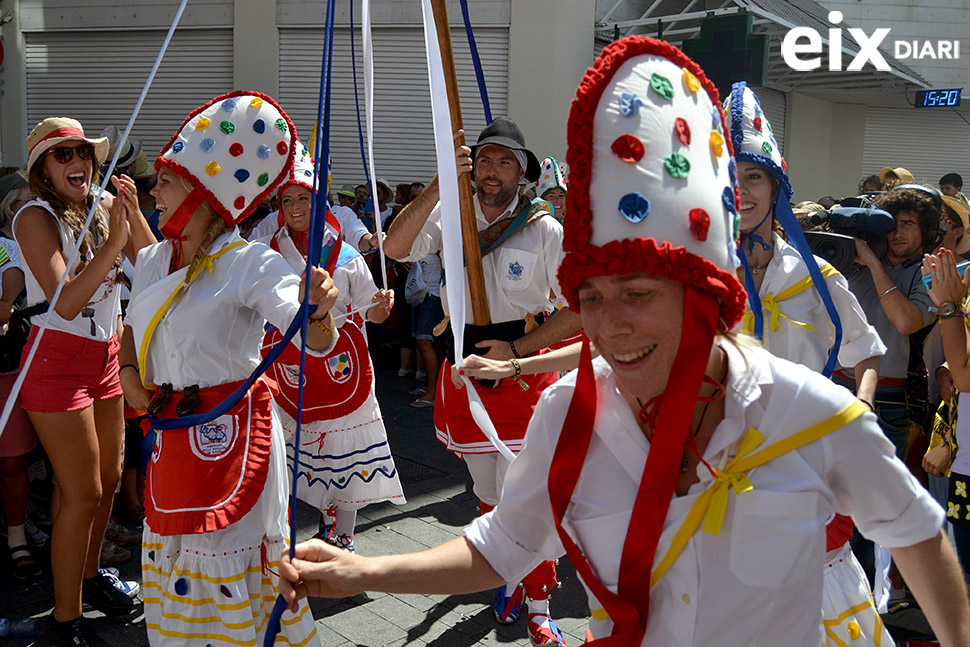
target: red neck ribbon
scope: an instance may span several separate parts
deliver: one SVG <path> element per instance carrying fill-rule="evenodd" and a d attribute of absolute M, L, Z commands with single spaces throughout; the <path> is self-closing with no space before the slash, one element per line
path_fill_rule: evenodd
<path fill-rule="evenodd" d="M 172 259 L 170 263 L 170 273 L 180 268 L 182 253 L 181 244 L 186 238 L 182 235 L 184 228 L 204 200 L 204 194 L 197 189 L 193 189 L 186 197 L 164 225 L 159 229 L 165 239 L 172 242 L 173 250 Z"/>
<path fill-rule="evenodd" d="M 548 479 L 548 488 L 557 531 L 569 557 L 586 584 L 614 622 L 612 635 L 592 642 L 603 647 L 628 647 L 641 644 L 649 615 L 649 584 L 656 551 L 679 474 L 694 407 L 683 404 L 696 402 L 702 385 L 716 330 L 718 306 L 714 297 L 690 287 L 685 287 L 684 319 L 682 336 L 674 364 L 679 373 L 671 375 L 657 408 L 657 424 L 634 505 L 622 552 L 617 594 L 613 593 L 597 579 L 582 553 L 563 528 L 562 520 L 579 478 L 591 442 L 596 415 L 596 385 L 588 340 L 583 344 L 576 386 L 553 458 Z"/>

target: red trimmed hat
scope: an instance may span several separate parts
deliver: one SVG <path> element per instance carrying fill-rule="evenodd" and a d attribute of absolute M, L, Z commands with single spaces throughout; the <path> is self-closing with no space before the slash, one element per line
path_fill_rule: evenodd
<path fill-rule="evenodd" d="M 85 136 L 82 125 L 77 120 L 64 117 L 49 117 L 37 124 L 25 140 L 29 153 L 29 157 L 25 173 L 29 173 L 33 165 L 44 152 L 66 141 L 84 141 L 94 146 L 96 161 L 95 167 L 101 164 L 107 156 L 109 148 L 109 143 L 107 137 L 89 138 Z"/>
<path fill-rule="evenodd" d="M 269 96 L 251 91 L 235 91 L 215 98 L 191 113 L 171 140 L 164 146 L 155 162 L 156 171 L 164 166 L 183 176 L 199 191 L 229 226 L 234 226 L 244 219 L 283 181 L 293 165 L 296 135 L 292 122 L 279 105 Z"/>
<path fill-rule="evenodd" d="M 304 187 L 312 192 L 314 188 L 313 185 L 315 166 L 314 159 L 306 149 L 300 140 L 294 137 L 293 142 L 293 146 L 295 150 L 294 162 L 287 175 L 285 180 L 280 184 L 277 190 L 277 200 L 281 199 L 282 193 L 289 185 L 298 185 Z"/>
<path fill-rule="evenodd" d="M 557 276 L 570 307 L 578 311 L 577 288 L 586 278 L 642 272 L 674 280 L 716 297 L 723 329 L 731 329 L 742 319 L 746 295 L 736 276 L 738 224 L 736 172 L 716 89 L 697 65 L 672 45 L 646 37 L 627 37 L 606 47 L 580 84 L 569 117 L 567 162 L 571 171 L 564 230 L 565 256 Z"/>

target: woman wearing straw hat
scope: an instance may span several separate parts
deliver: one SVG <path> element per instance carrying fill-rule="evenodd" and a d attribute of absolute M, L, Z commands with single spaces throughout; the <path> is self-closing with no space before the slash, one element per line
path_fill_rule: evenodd
<path fill-rule="evenodd" d="M 295 561 L 281 564 L 284 597 L 342 595 L 361 590 L 448 592 L 480 590 L 525 573 L 540 561 L 568 553 L 588 589 L 591 635 L 605 645 L 721 645 L 818 647 L 822 559 L 825 519 L 831 511 L 852 512 L 861 527 L 897 552 L 943 645 L 954 647 L 970 642 L 970 608 L 947 592 L 960 582 L 953 554 L 939 531 L 943 513 L 895 456 L 866 406 L 815 372 L 773 356 L 728 332 L 741 320 L 745 295 L 736 277 L 736 191 L 728 176 L 731 151 L 714 88 L 697 66 L 672 46 L 650 39 L 632 36 L 607 46 L 583 81 L 569 119 L 570 203 L 565 224 L 565 258 L 558 275 L 571 307 L 581 312 L 585 331 L 602 356 L 593 364 L 587 344 L 579 369 L 543 392 L 523 448 L 510 468 L 499 505 L 465 529 L 465 536 L 418 554 L 369 558 L 343 553 L 314 540 L 297 546 Z"/>
<path fill-rule="evenodd" d="M 250 375 L 259 362 L 264 320 L 285 331 L 298 312 L 303 285 L 281 256 L 264 244 L 244 242 L 235 228 L 286 176 L 293 165 L 295 134 L 290 120 L 270 97 L 250 92 L 234 92 L 216 98 L 192 112 L 155 161 L 159 179 L 153 191 L 165 240 L 142 250 L 135 267 L 122 352 L 122 379 L 129 404 L 160 420 L 212 411 Z M 152 646 L 195 644 L 261 645 L 276 592 L 275 569 L 287 542 L 285 455 L 281 429 L 272 408 L 270 387 L 257 379 L 239 403 L 207 423 L 156 432 L 146 477 L 145 526 L 142 548 L 146 625 Z M 337 292 L 327 272 L 315 267 L 309 275 L 310 303 L 318 306 L 307 329 L 307 346 L 313 354 L 329 350 L 337 336 L 330 313 Z M 283 618 L 283 635 L 292 646 L 315 640 L 313 620 L 306 606 Z"/>
<path fill-rule="evenodd" d="M 98 570 L 99 553 L 121 467 L 123 413 L 117 361 L 120 305 L 116 279 L 120 270 L 120 254 L 131 258 L 152 238 L 138 207 L 131 178 L 112 178 L 119 197 L 105 196 L 88 229 L 81 231 L 96 198 L 97 167 L 107 154 L 107 139 L 87 139 L 79 122 L 66 118 L 46 118 L 26 137 L 29 156 L 26 170 L 33 199 L 20 209 L 13 222 L 13 232 L 21 250 L 29 305 L 50 301 L 64 276 L 63 289 L 47 319 L 46 329 L 38 342 L 38 326 L 33 327 L 23 354 L 25 358 L 35 343 L 38 350 L 27 371 L 22 392 L 24 406 L 52 463 L 60 497 L 52 535 L 51 555 L 55 602 L 48 634 L 54 644 L 97 644 L 97 639 L 81 617 L 81 600 L 108 614 L 126 614 L 134 605 L 110 574 Z M 79 258 L 68 263 L 78 237 L 82 239 Z M 34 317 L 35 325 L 45 319 Z"/>
<path fill-rule="evenodd" d="M 406 503 L 392 455 L 374 388 L 374 374 L 363 329 L 364 320 L 379 324 L 386 320 L 393 308 L 394 292 L 377 288 L 362 255 L 349 244 L 341 244 L 330 261 L 339 296 L 332 312 L 341 337 L 326 358 L 306 358 L 302 411 L 297 408 L 298 398 L 299 353 L 292 347 L 286 349 L 269 370 L 279 389 L 274 395 L 280 413 L 291 467 L 296 460 L 300 478 L 299 498 L 321 511 L 320 536 L 343 549 L 353 552 L 357 510 L 386 500 L 399 505 Z M 285 258 L 293 272 L 302 272 L 306 265 L 307 241 L 313 198 L 314 161 L 299 142 L 293 169 L 276 193 L 283 224 L 267 242 Z M 263 345 L 267 351 L 282 337 L 277 328 L 268 332 Z M 301 417 L 303 440 L 299 448 L 294 446 L 297 417 Z M 341 233 L 332 229 L 328 232 L 336 239 Z M 333 229 L 335 218 L 327 223 Z"/>

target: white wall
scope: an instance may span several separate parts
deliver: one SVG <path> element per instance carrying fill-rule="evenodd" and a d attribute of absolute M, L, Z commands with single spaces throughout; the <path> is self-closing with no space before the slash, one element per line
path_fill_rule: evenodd
<path fill-rule="evenodd" d="M 509 62 L 509 115 L 521 127 L 529 146 L 540 159 L 549 155 L 565 162 L 566 144 L 566 128 L 570 105 L 583 74 L 593 63 L 595 3 L 588 0 L 519 0 L 512 3 Z"/>

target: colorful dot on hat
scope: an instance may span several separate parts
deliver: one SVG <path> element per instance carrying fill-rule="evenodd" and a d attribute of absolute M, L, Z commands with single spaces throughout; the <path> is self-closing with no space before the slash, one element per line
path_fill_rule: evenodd
<path fill-rule="evenodd" d="M 753 118 L 753 127 L 759 132 L 763 131 L 762 130 L 762 120 L 760 116 Z"/>
<path fill-rule="evenodd" d="M 729 177 L 732 185 L 735 186 L 737 185 L 737 167 L 734 158 L 730 158 L 728 166 Z"/>
<path fill-rule="evenodd" d="M 256 119 L 253 124 L 253 130 L 258 134 L 264 134 L 266 126 L 264 119 Z"/>
<path fill-rule="evenodd" d="M 287 143 L 281 139 L 277 145 L 277 150 L 280 155 L 284 155 L 287 153 L 289 148 Z"/>
<path fill-rule="evenodd" d="M 722 203 L 729 212 L 733 213 L 737 213 L 735 201 L 735 191 L 730 187 L 725 187 L 722 193 Z"/>
<path fill-rule="evenodd" d="M 235 142 L 229 146 L 229 152 L 231 156 L 237 157 L 241 155 L 244 151 L 243 145 L 239 142 Z"/>
<path fill-rule="evenodd" d="M 257 183 L 260 187 L 264 186 L 268 183 L 269 179 L 269 177 L 267 173 L 262 173 L 257 179 Z"/>
<path fill-rule="evenodd" d="M 214 148 L 215 142 L 212 138 L 204 138 L 200 143 L 200 147 L 202 151 L 206 152 L 210 152 Z"/>
<path fill-rule="evenodd" d="M 242 210 L 246 205 L 246 200 L 243 196 L 239 196 L 235 199 L 234 203 L 234 208 L 238 210 Z"/>
<path fill-rule="evenodd" d="M 264 160 L 270 158 L 271 149 L 267 145 L 263 144 L 258 147 L 257 152 L 257 157 Z"/>
<path fill-rule="evenodd" d="M 208 163 L 205 168 L 207 174 L 214 177 L 218 174 L 220 170 L 220 166 L 217 162 L 213 160 Z"/>
<path fill-rule="evenodd" d="M 773 135 L 773 131 L 771 127 L 770 122 L 766 121 L 765 124 L 769 133 Z"/>
<path fill-rule="evenodd" d="M 275 121 L 275 126 L 279 131 L 283 132 L 287 132 L 287 126 L 286 121 L 282 118 L 280 118 Z"/>
<path fill-rule="evenodd" d="M 177 154 L 178 153 L 182 151 L 184 147 L 184 143 L 180 141 L 179 142 L 175 142 L 172 146 L 172 151 Z"/>
<path fill-rule="evenodd" d="M 785 171 L 787 170 L 787 163 L 783 156 L 781 159 L 781 162 L 782 170 Z"/>
<path fill-rule="evenodd" d="M 238 169 L 234 174 L 234 176 L 238 182 L 242 183 L 246 181 L 250 176 L 250 171 L 243 169 Z"/>
<path fill-rule="evenodd" d="M 236 99 L 232 98 L 227 98 L 221 103 L 221 107 L 224 111 L 228 112 L 232 112 L 236 107 L 237 103 Z"/>
<path fill-rule="evenodd" d="M 715 106 L 712 110 L 712 129 L 720 129 L 722 122 L 722 114 L 719 109 Z"/>
<path fill-rule="evenodd" d="M 188 589 L 188 581 L 184 578 L 179 578 L 176 582 L 174 587 L 177 595 L 183 596 L 187 593 Z"/>
<path fill-rule="evenodd" d="M 680 117 L 675 118 L 674 130 L 676 135 L 682 144 L 689 145 L 691 140 L 691 134 L 689 126 L 686 120 Z"/>
<path fill-rule="evenodd" d="M 231 592 L 226 585 L 221 585 L 220 588 L 220 593 L 224 596 L 228 598 L 232 598 L 232 594 Z"/>
<path fill-rule="evenodd" d="M 666 99 L 671 100 L 674 95 L 674 91 L 672 83 L 665 77 L 654 72 L 651 76 L 650 84 L 652 89 Z"/>
<path fill-rule="evenodd" d="M 636 115 L 639 109 L 644 103 L 643 99 L 634 93 L 626 92 L 622 92 L 619 103 L 619 109 L 622 115 L 628 117 L 632 117 Z"/>
<path fill-rule="evenodd" d="M 689 210 L 689 221 L 690 231 L 698 241 L 703 242 L 707 240 L 708 233 L 711 220 L 709 215 L 704 209 L 698 208 Z"/>
<path fill-rule="evenodd" d="M 723 152 L 724 139 L 718 130 L 712 130 L 710 136 L 710 147 L 712 154 L 716 157 L 720 157 Z"/>
<path fill-rule="evenodd" d="M 648 199 L 638 192 L 633 192 L 625 195 L 620 199 L 618 207 L 620 212 L 626 219 L 635 224 L 639 223 L 645 219 L 649 214 L 650 210 L 650 203 Z"/>
<path fill-rule="evenodd" d="M 257 108 L 261 106 L 263 102 L 263 99 L 259 97 L 254 97 L 250 102 L 250 106 L 254 108 Z"/>
<path fill-rule="evenodd" d="M 631 134 L 624 134 L 617 138 L 611 146 L 611 149 L 616 156 L 623 161 L 630 163 L 635 163 L 640 161 L 644 157 L 645 149 L 643 142 L 638 138 Z"/>
<path fill-rule="evenodd" d="M 733 240 L 735 244 L 740 240 L 740 222 L 741 218 L 740 213 L 735 213 L 733 223 Z"/>
<path fill-rule="evenodd" d="M 201 117 L 196 123 L 196 130 L 205 130 L 209 127 L 210 123 L 211 123 L 209 119 L 205 117 Z"/>
<path fill-rule="evenodd" d="M 698 78 L 687 69 L 683 68 L 683 82 L 694 96 L 701 88 L 701 84 Z"/>
<path fill-rule="evenodd" d="M 773 149 L 770 143 L 766 142 L 765 141 L 762 145 L 762 150 L 766 153 L 770 155 L 772 153 Z"/>
<path fill-rule="evenodd" d="M 230 121 L 226 120 L 220 123 L 220 128 L 224 134 L 232 134 L 236 128 L 235 124 Z"/>
<path fill-rule="evenodd" d="M 686 157 L 678 153 L 672 153 L 664 159 L 664 167 L 668 174 L 677 179 L 684 179 L 688 176 L 690 169 L 690 162 Z"/>
<path fill-rule="evenodd" d="M 305 169 L 304 171 L 304 175 L 309 178 L 310 176 L 311 178 L 313 174 L 312 173 L 309 169 Z"/>

